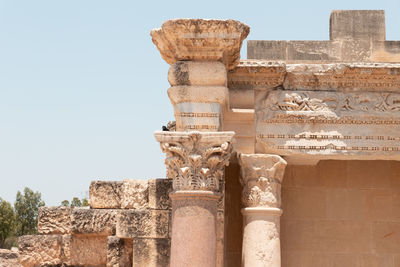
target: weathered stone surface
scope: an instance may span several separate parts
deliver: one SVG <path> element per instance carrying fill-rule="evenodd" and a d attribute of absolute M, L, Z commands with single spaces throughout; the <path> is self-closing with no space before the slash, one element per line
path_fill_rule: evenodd
<path fill-rule="evenodd" d="M 42 207 L 39 209 L 38 220 L 38 232 L 41 234 L 67 234 L 71 232 L 71 221 L 70 217 L 72 208 L 68 207 Z"/>
<path fill-rule="evenodd" d="M 329 62 L 400 62 L 400 41 L 385 41 L 385 15 L 383 10 L 336 10 L 331 12 L 330 23 L 330 41 L 291 41 L 249 40 L 247 50 L 247 58 L 250 59 L 277 61 L 276 60 L 284 61 L 288 63 Z"/>
<path fill-rule="evenodd" d="M 274 41 L 254 40 L 247 40 L 247 59 L 267 59 L 272 61 L 275 60 L 287 60 L 287 49 L 288 41 Z"/>
<path fill-rule="evenodd" d="M 291 61 L 333 61 L 340 60 L 340 54 L 341 44 L 340 42 L 322 41 L 288 41 L 287 46 L 287 56 L 286 60 Z"/>
<path fill-rule="evenodd" d="M 224 211 L 222 210 L 218 210 L 217 213 L 216 235 L 216 242 L 217 240 L 216 249 L 216 266 L 219 267 L 223 267 L 224 265 L 224 255 L 225 237 L 224 233 L 225 229 L 224 220 Z"/>
<path fill-rule="evenodd" d="M 281 184 L 287 163 L 281 157 L 276 155 L 256 154 L 241 154 L 239 157 L 239 162 L 241 166 L 241 182 L 243 186 L 242 201 L 245 207 L 254 207 L 277 208 L 279 209 L 281 205 Z"/>
<path fill-rule="evenodd" d="M 115 229 L 117 210 L 97 209 L 76 208 L 72 210 L 71 217 L 71 227 L 72 233 L 77 234 L 85 234 L 104 235 L 106 236 L 115 234 Z"/>
<path fill-rule="evenodd" d="M 133 267 L 144 267 L 142 266 L 151 267 L 169 267 L 170 253 L 170 239 L 164 238 L 134 238 L 133 241 Z"/>
<path fill-rule="evenodd" d="M 400 148 L 397 141 L 399 140 L 400 107 L 398 103 L 400 99 L 400 94 L 389 92 L 352 92 L 302 91 L 276 90 L 272 92 L 260 91 L 256 90 L 255 94 L 256 102 L 256 153 L 277 154 L 287 156 L 292 159 L 301 157 L 306 160 L 313 159 L 340 159 L 400 159 Z"/>
<path fill-rule="evenodd" d="M 125 210 L 119 213 L 117 217 L 116 236 L 122 238 L 134 238 L 138 237 L 151 238 L 167 238 L 169 233 L 169 216 L 170 212 L 165 210 Z"/>
<path fill-rule="evenodd" d="M 125 209 L 146 209 L 148 205 L 149 198 L 148 181 L 146 180 L 124 180 L 122 188 L 122 203 L 121 207 Z"/>
<path fill-rule="evenodd" d="M 27 236 L 22 236 L 18 239 L 20 259 L 19 257 L 20 264 L 25 267 L 48 266 L 55 266 L 60 265 L 65 262 L 66 256 L 64 253 L 63 242 L 63 235 L 29 235 Z"/>
<path fill-rule="evenodd" d="M 162 149 L 167 155 L 166 161 L 167 169 L 167 177 L 173 179 L 173 190 L 209 190 L 215 192 L 221 192 L 222 188 L 221 184 L 223 180 L 223 175 L 224 167 L 228 164 L 232 150 L 233 136 L 234 132 L 155 132 L 155 137 L 160 143 Z"/>
<path fill-rule="evenodd" d="M 369 40 L 369 39 L 382 41 L 386 39 L 385 26 L 385 15 L 384 10 L 335 10 L 331 12 L 330 21 L 330 40 L 337 40 L 360 39 Z"/>
<path fill-rule="evenodd" d="M 172 64 L 178 61 L 220 61 L 224 63 L 228 69 L 232 69 L 238 64 L 240 56 L 240 49 L 242 42 L 247 36 L 250 30 L 248 26 L 238 21 L 230 20 L 216 20 L 194 19 L 177 19 L 173 20 L 169 20 L 163 23 L 161 28 L 152 30 L 151 34 L 153 42 L 157 47 L 166 63 Z"/>
<path fill-rule="evenodd" d="M 0 267 L 22 267 L 19 263 L 19 253 L 17 248 L 16 250 L 14 249 L 10 250 L 6 249 L 0 249 Z"/>
<path fill-rule="evenodd" d="M 107 209 L 114 208 L 121 208 L 122 190 L 123 183 L 114 181 L 92 181 L 90 185 L 89 193 L 90 203 L 90 207 L 99 209 L 103 208 Z"/>
<path fill-rule="evenodd" d="M 107 260 L 107 237 L 105 236 L 65 235 L 64 237 L 62 249 L 65 256 L 63 263 L 67 266 L 106 266 Z"/>
<path fill-rule="evenodd" d="M 115 236 L 109 236 L 107 243 L 107 267 L 132 267 L 133 262 L 132 258 L 133 254 L 133 239 L 125 239 L 119 238 Z"/>
<path fill-rule="evenodd" d="M 372 50 L 371 55 L 372 61 L 377 62 L 400 62 L 400 41 L 376 41 L 372 43 Z"/>
<path fill-rule="evenodd" d="M 168 89 L 168 95 L 174 107 L 174 113 L 176 120 L 176 131 L 183 131 L 196 130 L 201 131 L 216 131 L 221 130 L 222 125 L 221 120 L 223 111 L 227 104 L 228 96 L 228 88 L 225 86 L 199 86 L 174 86 Z"/>
<path fill-rule="evenodd" d="M 172 179 L 152 179 L 148 181 L 149 185 L 149 208 L 152 209 L 159 209 L 164 210 L 171 209 L 171 202 L 169 197 L 169 193 L 172 192 Z"/>
<path fill-rule="evenodd" d="M 193 266 L 217 266 L 217 204 L 222 195 L 209 191 L 202 191 L 198 190 L 194 191 L 179 190 L 170 195 L 172 202 L 172 213 L 171 246 L 171 266 L 185 266 L 193 264 Z"/>
<path fill-rule="evenodd" d="M 226 86 L 227 82 L 227 72 L 225 67 L 222 63 L 218 62 L 207 62 L 185 61 L 179 61 L 170 66 L 168 74 L 168 80 L 171 86 L 187 86 L 191 85 L 208 86 Z"/>

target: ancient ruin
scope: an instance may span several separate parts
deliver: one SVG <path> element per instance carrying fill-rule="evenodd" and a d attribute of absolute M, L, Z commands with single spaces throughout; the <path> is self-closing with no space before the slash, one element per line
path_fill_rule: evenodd
<path fill-rule="evenodd" d="M 41 209 L 38 223 L 39 235 L 20 237 L 19 253 L 11 252 L 14 262 L 17 254 L 21 266 L 58 266 L 223 267 L 288 267 L 311 266 L 315 267 L 346 266 L 357 267 L 378 266 L 394 267 L 400 264 L 400 41 L 387 41 L 385 37 L 385 11 L 332 11 L 330 19 L 330 41 L 247 41 L 247 59 L 240 61 L 240 48 L 250 29 L 240 21 L 228 20 L 179 19 L 166 21 L 161 27 L 151 32 L 152 39 L 164 60 L 170 64 L 168 80 L 171 85 L 167 92 L 173 106 L 176 123 L 176 130 L 155 132 L 155 138 L 166 155 L 167 179 L 111 181 L 94 181 L 90 186 L 90 208 L 45 207 Z"/>

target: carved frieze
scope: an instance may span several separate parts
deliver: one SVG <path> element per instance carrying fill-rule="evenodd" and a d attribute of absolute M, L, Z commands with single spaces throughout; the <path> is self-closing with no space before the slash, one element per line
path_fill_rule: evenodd
<path fill-rule="evenodd" d="M 296 91 L 278 89 L 269 91 L 256 90 L 255 96 L 256 122 L 256 153 L 274 153 L 287 156 L 307 154 L 318 159 L 337 158 L 341 156 L 351 156 L 355 159 L 360 159 L 366 156 L 371 158 L 396 159 L 399 155 L 400 148 L 399 143 L 400 137 L 400 94 L 392 92 L 356 92 L 318 91 L 296 90 Z"/>
<path fill-rule="evenodd" d="M 229 164 L 229 160 L 232 150 L 232 145 L 234 132 L 156 132 L 155 137 L 160 143 L 161 149 L 166 155 L 165 163 L 167 167 L 167 177 L 173 179 L 173 188 L 175 191 L 180 190 L 204 190 L 216 192 L 221 192 L 224 173 L 224 167 Z"/>
<path fill-rule="evenodd" d="M 280 208 L 281 204 L 281 184 L 283 177 L 285 168 L 287 164 L 280 156 L 263 154 L 241 154 L 239 157 L 239 163 L 241 167 L 241 182 L 243 186 L 242 197 L 242 201 L 245 207 L 257 207 Z"/>
<path fill-rule="evenodd" d="M 350 92 L 346 93 L 342 92 L 301 91 L 274 90 L 268 93 L 268 97 L 263 100 L 262 107 L 257 107 L 264 111 L 264 115 L 270 117 L 280 113 L 287 115 L 299 115 L 296 117 L 314 117 L 317 115 L 322 115 L 325 117 L 334 117 L 362 115 L 368 114 L 369 118 L 372 115 L 387 117 L 392 117 L 397 114 L 400 115 L 400 94 L 396 93 L 378 92 Z"/>

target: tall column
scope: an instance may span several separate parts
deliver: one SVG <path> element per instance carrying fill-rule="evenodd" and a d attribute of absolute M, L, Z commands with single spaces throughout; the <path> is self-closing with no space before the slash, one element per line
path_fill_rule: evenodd
<path fill-rule="evenodd" d="M 232 149 L 231 143 L 235 132 L 156 132 L 155 137 L 160 143 L 163 152 L 167 154 L 165 162 L 167 167 L 167 176 L 173 179 L 173 191 L 170 195 L 172 202 L 172 230 L 170 267 L 216 267 L 216 240 L 217 206 L 221 196 L 224 172 L 224 167 L 228 164 Z"/>
<path fill-rule="evenodd" d="M 239 157 L 239 162 L 241 166 L 241 182 L 243 186 L 242 199 L 244 206 L 242 212 L 244 219 L 244 225 L 242 255 L 242 267 L 281 267 L 280 242 L 280 217 L 282 213 L 281 206 L 281 184 L 287 163 L 280 156 L 264 154 L 241 154 Z"/>
<path fill-rule="evenodd" d="M 223 186 L 224 165 L 228 163 L 232 148 L 231 143 L 234 132 L 223 132 L 223 114 L 229 107 L 229 101 L 227 83 L 227 71 L 236 67 L 240 59 L 240 49 L 243 41 L 249 33 L 249 27 L 241 22 L 232 20 L 177 19 L 165 21 L 160 29 L 151 30 L 152 39 L 164 60 L 171 65 L 168 75 L 168 79 L 171 86 L 168 90 L 168 95 L 174 108 L 177 133 L 156 133 L 156 137 L 167 156 L 166 162 L 167 168 L 167 176 L 173 179 L 174 192 L 170 194 L 173 208 L 171 250 L 171 266 L 223 267 L 223 238 L 220 233 L 217 245 L 216 235 L 217 203 L 222 198 Z M 224 228 L 223 223 L 219 219 L 218 229 Z"/>

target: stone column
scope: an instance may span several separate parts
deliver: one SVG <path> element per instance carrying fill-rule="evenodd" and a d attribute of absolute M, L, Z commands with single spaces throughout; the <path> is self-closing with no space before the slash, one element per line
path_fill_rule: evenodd
<path fill-rule="evenodd" d="M 280 217 L 282 213 L 281 206 L 281 183 L 287 163 L 280 156 L 264 154 L 241 154 L 239 157 L 239 162 L 241 166 L 241 182 L 243 186 L 242 199 L 244 206 L 242 213 L 244 217 L 244 225 L 242 255 L 242 266 L 247 267 L 281 267 L 280 244 Z"/>
<path fill-rule="evenodd" d="M 216 233 L 215 225 L 217 210 L 217 202 L 222 203 L 218 208 L 223 209 L 223 183 L 224 166 L 228 162 L 231 149 L 231 142 L 234 132 L 223 132 L 223 114 L 229 107 L 229 101 L 227 83 L 227 71 L 231 70 L 238 65 L 240 58 L 240 49 L 243 41 L 249 33 L 249 27 L 241 22 L 232 20 L 177 19 L 164 22 L 161 28 L 152 30 L 151 34 L 153 42 L 157 47 L 163 59 L 171 65 L 167 76 L 171 86 L 168 90 L 168 95 L 174 108 L 174 113 L 176 121 L 176 131 L 187 131 L 172 133 L 156 133 L 156 137 L 167 156 L 168 177 L 173 178 L 175 191 L 170 196 L 173 204 L 173 217 L 171 255 L 171 266 L 214 266 L 223 267 L 223 234 L 221 238 L 223 224 L 223 217 L 220 213 L 218 241 L 216 246 Z"/>
<path fill-rule="evenodd" d="M 225 165 L 227 165 L 232 151 L 232 141 L 234 132 L 156 132 L 155 137 L 160 143 L 162 150 L 166 155 L 167 176 L 173 179 L 173 191 L 170 195 L 172 202 L 172 226 L 170 267 L 216 267 L 216 238 L 217 208 L 218 202 L 221 197 Z"/>

